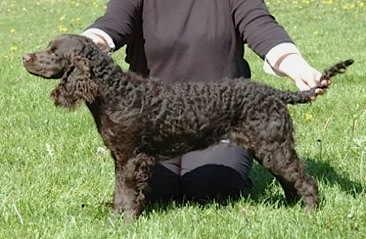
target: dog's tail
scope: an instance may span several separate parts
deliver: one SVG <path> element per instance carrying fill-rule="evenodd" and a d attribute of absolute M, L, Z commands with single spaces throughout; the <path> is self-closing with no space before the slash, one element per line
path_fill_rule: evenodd
<path fill-rule="evenodd" d="M 283 102 L 287 104 L 298 104 L 311 102 L 313 98 L 317 96 L 315 92 L 315 90 L 319 88 L 322 89 L 328 88 L 321 85 L 323 84 L 321 84 L 323 80 L 328 80 L 334 76 L 338 74 L 340 74 L 344 73 L 347 67 L 353 64 L 354 60 L 352 59 L 347 59 L 349 60 L 342 61 L 325 70 L 322 75 L 319 82 L 318 83 L 315 87 L 307 91 L 297 92 L 283 92 L 282 97 Z"/>

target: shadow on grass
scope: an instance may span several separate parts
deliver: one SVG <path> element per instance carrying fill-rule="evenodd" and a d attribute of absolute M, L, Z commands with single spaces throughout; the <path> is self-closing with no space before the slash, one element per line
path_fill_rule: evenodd
<path fill-rule="evenodd" d="M 310 174 L 314 178 L 318 185 L 320 184 L 328 186 L 338 186 L 342 191 L 355 197 L 360 194 L 365 190 L 363 185 L 359 182 L 354 181 L 347 177 L 344 172 L 339 172 L 327 162 L 307 158 L 303 160 L 306 164 L 306 172 Z M 253 183 L 253 191 L 249 197 L 255 202 L 259 202 L 264 201 L 270 203 L 280 202 L 280 205 L 286 204 L 282 190 L 279 186 L 282 194 L 275 193 L 271 193 L 271 189 L 274 185 L 279 185 L 274 178 L 268 171 L 258 164 L 255 164 L 252 169 L 251 176 Z"/>
<path fill-rule="evenodd" d="M 263 167 L 257 163 L 254 163 L 250 175 L 250 177 L 253 183 L 253 188 L 249 195 L 244 195 L 238 198 L 233 198 L 222 200 L 213 199 L 196 201 L 191 199 L 157 201 L 153 203 L 149 203 L 144 213 L 148 215 L 153 211 L 158 212 L 168 211 L 177 207 L 186 206 L 193 206 L 202 207 L 215 205 L 219 207 L 229 205 L 243 199 L 248 198 L 252 204 L 264 204 L 274 208 L 283 207 L 292 207 L 286 201 L 282 189 L 272 175 Z M 361 183 L 350 180 L 343 172 L 339 172 L 327 162 L 311 159 L 305 159 L 306 165 L 306 171 L 315 179 L 317 183 L 331 187 L 334 186 L 338 186 L 342 191 L 355 197 L 364 191 L 364 187 Z M 107 203 L 102 206 L 104 211 L 107 208 L 112 211 L 113 203 Z M 319 195 L 322 195 L 321 190 Z"/>
<path fill-rule="evenodd" d="M 269 205 L 273 205 L 273 207 L 292 207 L 286 202 L 282 189 L 272 175 L 263 167 L 255 162 L 249 177 L 253 180 L 253 189 L 249 195 L 243 195 L 244 198 L 249 198 L 251 202 Z M 317 183 L 331 187 L 334 186 L 338 186 L 342 191 L 355 197 L 364 191 L 363 185 L 350 179 L 342 172 L 337 172 L 337 170 L 328 163 L 308 158 L 303 160 L 306 162 L 306 171 L 315 179 Z M 153 210 L 163 211 L 176 206 L 183 205 L 194 205 L 203 206 L 214 203 L 223 206 L 241 199 L 242 198 L 237 199 L 223 200 L 208 200 L 204 201 L 184 200 L 179 202 L 175 201 L 174 203 L 170 202 L 156 202 L 149 205 L 147 211 Z M 277 189 L 273 189 L 274 186 Z M 321 196 L 322 192 L 320 192 Z"/>
<path fill-rule="evenodd" d="M 320 182 L 324 185 L 331 186 L 338 185 L 341 190 L 353 196 L 356 196 L 360 194 L 364 191 L 364 186 L 359 182 L 354 181 L 349 178 L 344 172 L 339 172 L 327 162 L 315 160 L 307 158 L 303 160 L 306 162 L 306 168 L 307 172 L 314 177 L 316 181 Z"/>

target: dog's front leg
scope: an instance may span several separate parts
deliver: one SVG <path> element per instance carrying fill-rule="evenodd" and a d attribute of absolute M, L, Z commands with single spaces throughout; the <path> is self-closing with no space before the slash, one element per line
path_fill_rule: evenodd
<path fill-rule="evenodd" d="M 114 207 L 114 214 L 117 215 L 123 211 L 123 215 L 125 220 L 135 220 L 141 213 L 144 208 L 146 201 L 145 195 L 148 189 L 148 179 L 150 175 L 150 169 L 155 162 L 154 158 L 141 153 L 133 157 L 128 159 L 126 163 L 121 163 L 117 160 L 115 160 L 115 184 Z"/>
<path fill-rule="evenodd" d="M 134 169 L 132 164 L 133 158 L 122 160 L 119 159 L 119 157 L 115 157 L 115 178 L 114 201 L 114 215 L 117 216 L 123 213 L 124 219 L 127 220 L 135 220 L 140 212 L 142 210 L 137 210 L 135 203 L 138 192 L 137 193 L 136 187 L 133 186 L 133 173 Z"/>
<path fill-rule="evenodd" d="M 114 203 L 113 201 L 114 209 L 114 215 L 116 216 L 123 212 L 124 207 L 123 196 L 124 192 L 123 179 L 123 169 L 126 160 L 122 160 L 118 157 L 116 157 L 114 153 L 113 156 L 115 168 L 115 179 L 114 198 Z"/>

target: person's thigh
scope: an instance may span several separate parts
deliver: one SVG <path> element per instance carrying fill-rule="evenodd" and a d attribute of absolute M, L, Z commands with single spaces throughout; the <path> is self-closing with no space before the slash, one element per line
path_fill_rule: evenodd
<path fill-rule="evenodd" d="M 249 173 L 252 166 L 252 158 L 247 151 L 237 146 L 222 142 L 203 150 L 190 152 L 182 156 L 181 163 L 181 170 L 183 194 L 189 199 L 193 198 L 198 200 L 213 199 L 219 199 L 236 198 L 243 194 L 247 194 L 251 189 L 252 184 L 249 178 Z"/>

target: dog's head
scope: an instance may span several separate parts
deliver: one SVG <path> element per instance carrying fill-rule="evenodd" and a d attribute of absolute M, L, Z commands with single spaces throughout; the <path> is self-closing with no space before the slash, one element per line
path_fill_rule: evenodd
<path fill-rule="evenodd" d="M 47 79 L 61 79 L 60 84 L 53 90 L 51 94 L 57 106 L 62 106 L 72 108 L 79 102 L 84 101 L 91 104 L 94 100 L 97 92 L 97 85 L 94 80 L 95 76 L 91 59 L 91 55 L 95 55 L 95 52 L 99 53 L 99 50 L 91 40 L 83 36 L 67 34 L 69 35 L 62 35 L 51 41 L 47 47 L 43 50 L 27 54 L 23 56 L 23 64 L 27 71 L 32 74 Z"/>

